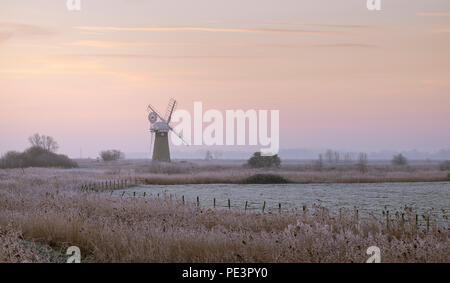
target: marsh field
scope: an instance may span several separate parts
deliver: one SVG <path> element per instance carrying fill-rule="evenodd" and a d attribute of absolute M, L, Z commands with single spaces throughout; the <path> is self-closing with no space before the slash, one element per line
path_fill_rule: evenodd
<path fill-rule="evenodd" d="M 450 248 L 448 218 L 450 183 L 449 170 L 441 170 L 437 162 L 412 162 L 407 166 L 394 166 L 382 162 L 369 164 L 364 172 L 351 165 L 329 165 L 319 168 L 312 162 L 286 162 L 278 169 L 250 169 L 243 166 L 244 161 L 177 161 L 170 164 L 153 164 L 144 160 L 124 160 L 116 162 L 98 162 L 94 160 L 76 160 L 80 168 L 70 169 L 42 168 L 0 169 L 0 262 L 66 262 L 65 252 L 70 245 L 81 248 L 82 262 L 364 262 L 370 257 L 366 253 L 367 247 L 374 246 L 381 248 L 381 262 L 450 262 Z M 359 183 L 363 192 L 364 186 L 378 185 L 377 192 L 394 191 L 395 184 L 401 185 L 400 197 L 410 186 L 412 191 L 404 206 L 400 199 L 397 208 L 388 197 L 385 204 L 371 207 L 364 203 L 330 207 L 330 203 L 319 199 L 302 202 L 301 193 L 298 204 L 278 210 L 276 199 L 263 210 L 258 199 L 258 187 L 263 191 L 271 190 L 273 194 L 289 199 L 285 186 L 293 186 L 291 190 L 301 189 L 308 185 L 309 194 L 324 185 L 338 185 L 341 190 L 351 188 L 353 194 L 357 194 Z M 233 201 L 229 208 L 218 198 L 218 205 L 213 207 L 211 199 L 196 201 L 194 196 L 209 186 L 217 191 L 222 186 L 233 186 L 232 192 L 225 197 Z M 439 201 L 425 198 L 428 184 L 438 191 Z M 112 187 L 107 184 L 119 184 L 119 180 L 129 180 L 125 187 Z M 287 184 L 263 184 L 271 181 L 287 181 Z M 246 190 L 245 197 L 239 197 L 239 186 Z M 196 192 L 189 196 L 189 186 L 195 186 Z M 249 201 L 249 209 L 244 209 L 243 198 Z M 267 175 L 278 178 L 267 179 Z"/>

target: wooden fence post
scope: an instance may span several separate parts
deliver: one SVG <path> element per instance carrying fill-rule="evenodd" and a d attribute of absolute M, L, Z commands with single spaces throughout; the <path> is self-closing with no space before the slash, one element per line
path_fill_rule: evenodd
<path fill-rule="evenodd" d="M 390 219 L 389 216 L 389 211 L 386 211 L 386 226 L 388 231 L 389 229 L 389 223 Z"/>
<path fill-rule="evenodd" d="M 245 212 L 247 210 L 248 202 L 247 200 L 245 203 Z"/>
<path fill-rule="evenodd" d="M 416 214 L 415 216 L 415 220 L 416 230 L 418 227 L 418 214 Z"/>
<path fill-rule="evenodd" d="M 266 201 L 264 201 L 262 209 L 263 214 L 264 212 L 266 204 Z"/>
<path fill-rule="evenodd" d="M 231 209 L 231 202 L 229 198 L 228 201 L 228 208 Z"/>

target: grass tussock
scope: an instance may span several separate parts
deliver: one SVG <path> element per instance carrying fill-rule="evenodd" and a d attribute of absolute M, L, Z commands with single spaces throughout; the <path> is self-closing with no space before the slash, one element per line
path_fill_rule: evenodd
<path fill-rule="evenodd" d="M 49 246 L 58 251 L 73 245 L 80 247 L 84 261 L 99 262 L 363 262 L 367 259 L 366 248 L 375 245 L 380 247 L 382 262 L 450 262 L 449 228 L 440 226 L 431 220 L 426 227 L 416 225 L 413 211 L 406 209 L 396 216 L 392 215 L 388 221 L 383 218 L 358 219 L 354 212 L 344 210 L 334 216 L 324 207 L 316 206 L 303 212 L 267 213 L 205 209 L 166 199 L 123 197 L 112 196 L 108 193 L 81 192 L 74 184 L 81 179 L 92 179 L 105 177 L 105 172 L 74 170 L 70 173 L 66 170 L 35 169 L 24 172 L 17 170 L 0 170 L 0 211 L 1 243 L 11 243 L 15 247 L 1 250 L 0 261 L 47 261 L 51 259 L 34 248 L 23 245 L 22 241 L 32 242 L 42 246 Z M 7 225 L 14 222 L 14 227 Z"/>
<path fill-rule="evenodd" d="M 242 183 L 245 184 L 284 184 L 291 183 L 290 181 L 283 177 L 278 175 L 272 174 L 256 174 L 244 179 Z"/>

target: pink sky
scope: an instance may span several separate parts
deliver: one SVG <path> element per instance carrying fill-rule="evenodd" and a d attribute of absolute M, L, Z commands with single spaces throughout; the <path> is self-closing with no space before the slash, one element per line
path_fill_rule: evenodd
<path fill-rule="evenodd" d="M 192 109 L 193 101 L 202 101 L 205 109 L 280 109 L 281 148 L 333 148 L 347 150 L 411 149 L 434 150 L 450 147 L 450 2 L 446 0 L 382 0 L 382 12 L 367 11 L 365 0 L 251 1 L 205 1 L 82 0 L 82 11 L 68 12 L 64 0 L 38 0 L 32 1 L 2 0 L 0 10 L 0 153 L 27 148 L 27 137 L 36 132 L 54 136 L 61 145 L 60 152 L 76 157 L 83 148 L 83 155 L 95 157 L 101 149 L 116 148 L 129 152 L 146 152 L 148 148 L 148 123 L 146 119 L 146 104 L 151 103 L 163 112 L 170 97 L 177 98 L 180 109 Z"/>

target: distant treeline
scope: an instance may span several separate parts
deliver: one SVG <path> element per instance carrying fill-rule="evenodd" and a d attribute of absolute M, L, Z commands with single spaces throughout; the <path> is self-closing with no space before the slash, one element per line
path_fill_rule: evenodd
<path fill-rule="evenodd" d="M 15 168 L 38 167 L 50 167 L 73 168 L 78 167 L 77 163 L 69 158 L 65 155 L 59 154 L 54 153 L 48 150 L 38 146 L 33 146 L 23 152 L 10 151 L 3 156 L 0 160 L 0 168 Z"/>

